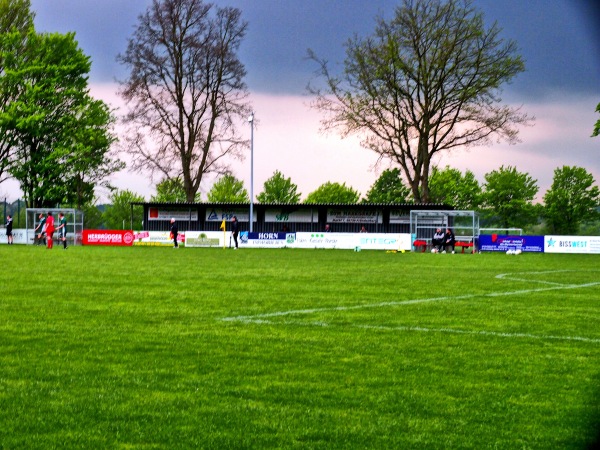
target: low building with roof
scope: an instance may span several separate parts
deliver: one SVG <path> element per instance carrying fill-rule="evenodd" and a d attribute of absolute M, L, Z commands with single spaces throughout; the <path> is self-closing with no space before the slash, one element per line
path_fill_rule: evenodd
<path fill-rule="evenodd" d="M 364 225 L 367 232 L 376 233 L 411 233 L 410 214 L 412 210 L 453 210 L 446 204 L 424 204 L 404 203 L 382 204 L 268 204 L 254 203 L 253 208 L 253 232 L 322 232 L 328 223 L 333 232 L 341 232 L 358 233 Z M 180 231 L 219 231 L 223 219 L 228 223 L 235 214 L 242 230 L 249 230 L 250 203 L 163 203 L 135 202 L 131 204 L 133 217 L 133 207 L 143 207 L 144 231 L 161 231 L 169 229 L 171 218 L 175 218 Z"/>

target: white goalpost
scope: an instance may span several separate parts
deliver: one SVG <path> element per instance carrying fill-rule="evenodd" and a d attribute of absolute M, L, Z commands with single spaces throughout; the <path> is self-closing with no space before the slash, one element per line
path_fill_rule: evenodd
<path fill-rule="evenodd" d="M 84 216 L 83 212 L 72 208 L 26 208 L 26 244 L 31 245 L 35 243 L 38 232 L 34 231 L 39 223 L 39 218 L 40 214 L 46 215 L 51 212 L 55 220 L 55 227 L 58 227 L 58 217 L 60 213 L 63 213 L 67 221 L 66 231 L 67 245 L 82 245 L 83 223 Z M 55 239 L 58 237 L 55 234 Z"/>

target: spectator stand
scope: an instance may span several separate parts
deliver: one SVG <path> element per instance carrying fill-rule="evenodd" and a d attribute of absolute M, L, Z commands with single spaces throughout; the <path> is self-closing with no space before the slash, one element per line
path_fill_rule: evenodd
<path fill-rule="evenodd" d="M 431 244 L 433 235 L 438 227 L 444 229 L 451 228 L 455 235 L 456 241 L 455 245 L 456 249 L 460 248 L 463 254 L 466 248 L 468 253 L 476 253 L 479 248 L 480 220 L 479 215 L 476 211 L 432 210 L 412 210 L 410 213 L 410 225 L 411 239 L 413 243 L 413 250 L 424 252 L 431 249 Z"/>

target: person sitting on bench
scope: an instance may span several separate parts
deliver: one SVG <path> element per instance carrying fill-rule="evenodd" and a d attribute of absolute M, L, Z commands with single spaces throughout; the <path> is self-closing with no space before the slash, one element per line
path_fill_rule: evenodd
<path fill-rule="evenodd" d="M 432 241 L 432 250 L 434 253 L 438 253 L 442 251 L 445 239 L 445 236 L 441 229 L 442 228 L 437 228 L 436 231 L 433 236 Z"/>
<path fill-rule="evenodd" d="M 452 249 L 452 254 L 456 253 L 455 252 L 455 242 L 456 244 L 455 236 L 453 232 L 450 228 L 447 228 L 446 231 L 444 239 L 444 249 L 443 253 L 445 253 L 447 247 L 451 247 Z"/>

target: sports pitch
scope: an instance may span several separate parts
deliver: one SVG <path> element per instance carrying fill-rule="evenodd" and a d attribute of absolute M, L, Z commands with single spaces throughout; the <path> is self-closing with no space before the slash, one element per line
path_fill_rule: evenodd
<path fill-rule="evenodd" d="M 0 448 L 130 448 L 134 449 L 215 448 L 403 448 L 585 449 L 597 442 L 600 419 L 600 262 L 598 255 L 543 255 L 386 253 L 382 251 L 308 250 L 259 250 L 80 247 L 67 249 L 0 245 L 3 269 L 0 309 Z"/>

